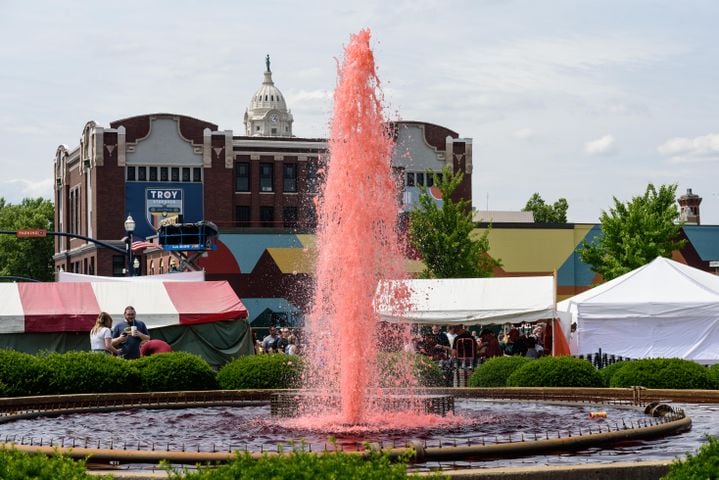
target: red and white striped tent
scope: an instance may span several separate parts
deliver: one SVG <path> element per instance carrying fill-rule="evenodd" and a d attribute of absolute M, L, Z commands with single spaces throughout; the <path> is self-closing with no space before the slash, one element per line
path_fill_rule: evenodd
<path fill-rule="evenodd" d="M 227 281 L 186 282 L 138 281 L 134 282 L 0 283 L 0 334 L 71 332 L 90 332 L 100 311 L 108 312 L 116 323 L 122 320 L 125 307 L 131 304 L 136 310 L 138 319 L 143 321 L 150 330 L 176 325 L 194 325 L 229 320 L 245 319 L 249 313 Z"/>

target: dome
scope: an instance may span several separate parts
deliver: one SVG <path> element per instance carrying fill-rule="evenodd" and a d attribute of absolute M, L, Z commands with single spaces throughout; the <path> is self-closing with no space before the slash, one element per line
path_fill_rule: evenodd
<path fill-rule="evenodd" d="M 274 84 L 272 77 L 272 73 L 270 69 L 270 63 L 269 56 L 267 56 L 266 63 L 267 69 L 264 73 L 264 80 L 262 84 L 252 97 L 250 104 L 250 110 L 261 110 L 259 109 L 272 110 L 287 111 L 285 100 L 279 89 Z"/>
<path fill-rule="evenodd" d="M 263 83 L 251 99 L 249 107 L 245 112 L 244 121 L 246 134 L 252 136 L 273 136 L 292 137 L 293 116 L 288 109 L 283 95 L 273 82 L 269 55 L 266 56 L 266 69 Z"/>

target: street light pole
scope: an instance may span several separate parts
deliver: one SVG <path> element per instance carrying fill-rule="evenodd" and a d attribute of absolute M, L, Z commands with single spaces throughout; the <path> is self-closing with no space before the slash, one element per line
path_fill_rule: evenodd
<path fill-rule="evenodd" d="M 135 229 L 136 224 L 131 215 L 128 216 L 124 223 L 125 230 L 127 234 L 128 240 L 127 246 L 127 250 L 128 272 L 131 277 L 135 275 L 135 268 L 133 260 L 132 244 L 133 242 L 133 233 Z"/>

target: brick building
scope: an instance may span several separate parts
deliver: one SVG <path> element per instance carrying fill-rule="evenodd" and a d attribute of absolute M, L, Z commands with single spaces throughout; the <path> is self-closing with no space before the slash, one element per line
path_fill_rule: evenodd
<path fill-rule="evenodd" d="M 320 138 L 297 138 L 292 133 L 294 119 L 281 92 L 275 87 L 268 57 L 263 82 L 251 98 L 244 116 L 243 135 L 235 135 L 213 123 L 184 115 L 168 113 L 145 114 L 110 122 L 109 127 L 88 122 L 82 130 L 79 146 L 72 148 L 62 145 L 57 148 L 54 162 L 56 230 L 99 240 L 118 249 L 113 250 L 79 238 L 56 237 L 54 261 L 56 270 L 106 276 L 126 275 L 125 220 L 130 214 L 135 221 L 134 237 L 153 240 L 160 222 L 176 217 L 187 224 L 207 219 L 219 227 L 221 244 L 223 236 L 238 233 L 311 233 L 316 221 L 313 197 L 318 194 L 321 167 L 327 160 L 327 140 Z M 431 183 L 426 171 L 440 171 L 446 164 L 467 174 L 455 194 L 471 201 L 472 141 L 446 128 L 428 123 L 407 121 L 391 124 L 396 143 L 391 164 L 405 182 L 402 201 L 406 210 L 417 200 L 420 186 Z M 140 252 L 140 274 L 166 273 L 173 261 L 171 254 L 152 247 Z M 222 275 L 213 269 L 211 258 L 202 265 L 210 276 Z"/>

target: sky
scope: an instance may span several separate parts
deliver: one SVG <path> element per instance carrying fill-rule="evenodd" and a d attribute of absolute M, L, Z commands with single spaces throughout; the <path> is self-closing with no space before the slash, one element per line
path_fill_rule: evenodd
<path fill-rule="evenodd" d="M 351 35 L 362 29 L 370 29 L 388 119 L 424 121 L 449 128 L 473 142 L 473 204 L 479 210 L 521 210 L 535 191 L 548 203 L 567 198 L 569 222 L 597 223 L 601 212 L 644 193 L 648 184 L 677 184 L 677 197 L 690 189 L 702 197 L 701 224 L 719 225 L 719 28 L 719 2 L 712 0 L 442 0 L 283 1 L 165 0 L 106 2 L 0 0 L 0 197 L 13 204 L 27 197 L 52 197 L 53 158 L 59 145 L 78 146 L 84 125 L 91 120 L 106 128 L 115 119 L 160 112 L 190 115 L 242 135 L 244 112 L 262 81 L 266 54 L 271 56 L 274 83 L 282 91 L 294 116 L 293 134 L 300 137 L 328 137 L 338 62 Z"/>

